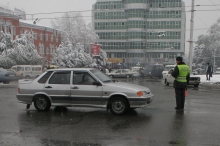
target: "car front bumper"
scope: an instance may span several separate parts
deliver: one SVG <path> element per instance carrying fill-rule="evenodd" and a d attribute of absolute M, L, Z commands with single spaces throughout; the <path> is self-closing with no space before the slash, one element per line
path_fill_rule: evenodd
<path fill-rule="evenodd" d="M 153 101 L 154 97 L 154 95 L 152 94 L 146 97 L 141 97 L 129 98 L 128 101 L 129 99 L 130 108 L 137 108 L 144 107 L 148 105 Z"/>

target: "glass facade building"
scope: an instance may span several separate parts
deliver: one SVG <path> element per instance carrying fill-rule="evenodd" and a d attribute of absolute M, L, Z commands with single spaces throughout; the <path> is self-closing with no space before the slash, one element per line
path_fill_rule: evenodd
<path fill-rule="evenodd" d="M 106 51 L 109 58 L 122 58 L 123 62 L 129 67 L 134 66 L 138 63 L 143 65 L 148 64 L 173 64 L 175 61 L 175 56 L 183 56 L 185 51 L 185 23 L 186 19 L 185 14 L 185 3 L 181 0 L 99 0 L 93 5 L 92 18 L 92 25 L 96 32 L 99 36 L 99 40 L 97 43 L 101 44 L 103 49 Z"/>

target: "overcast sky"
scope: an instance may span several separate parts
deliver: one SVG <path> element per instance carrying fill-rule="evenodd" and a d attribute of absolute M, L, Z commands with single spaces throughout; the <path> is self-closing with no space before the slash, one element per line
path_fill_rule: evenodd
<path fill-rule="evenodd" d="M 97 1 L 95 0 L 1 0 L 1 5 L 7 6 L 11 9 L 18 8 L 24 10 L 27 14 L 41 13 L 54 12 L 77 11 L 92 10 L 92 5 Z M 197 40 L 197 37 L 202 34 L 206 34 L 211 25 L 215 23 L 220 16 L 220 0 L 195 0 L 195 5 L 202 5 L 200 6 L 196 6 L 194 10 L 215 10 L 213 11 L 197 11 L 195 12 L 194 21 L 194 40 Z M 188 12 L 186 14 L 186 41 L 189 40 L 190 36 L 189 32 L 190 28 L 190 20 L 191 14 L 192 13 Z M 34 19 L 39 18 L 49 18 L 58 17 L 62 14 L 52 14 L 50 15 L 33 15 Z M 84 12 L 82 13 L 85 18 L 86 22 L 89 23 L 91 22 L 91 13 L 90 11 L 88 12 Z M 192 0 L 184 0 L 186 7 L 186 11 L 188 11 L 192 8 L 191 7 Z M 45 25 L 50 26 L 50 20 L 45 20 L 43 19 L 38 22 Z M 29 14 L 27 17 L 27 19 L 31 20 L 32 18 Z M 187 42 L 186 45 L 186 49 L 187 49 L 189 45 Z"/>

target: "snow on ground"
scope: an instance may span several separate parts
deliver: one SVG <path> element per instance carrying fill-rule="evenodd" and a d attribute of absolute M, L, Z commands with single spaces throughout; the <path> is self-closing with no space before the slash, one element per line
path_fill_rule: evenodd
<path fill-rule="evenodd" d="M 216 85 L 220 85 L 220 75 L 216 75 L 214 73 L 210 79 L 210 81 L 207 81 L 206 79 L 206 75 L 192 75 L 194 76 L 198 76 L 202 79 L 200 81 L 201 83 L 202 84 Z"/>

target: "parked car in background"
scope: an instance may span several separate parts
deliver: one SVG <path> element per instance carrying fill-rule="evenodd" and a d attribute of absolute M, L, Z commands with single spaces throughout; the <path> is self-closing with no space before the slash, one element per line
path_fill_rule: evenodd
<path fill-rule="evenodd" d="M 14 81 L 17 80 L 16 73 L 15 73 L 11 71 L 5 70 L 7 69 L 0 68 L 0 83 L 3 82 L 3 84 L 9 84 L 10 81 Z"/>
<path fill-rule="evenodd" d="M 133 75 L 134 74 L 130 71 L 125 69 L 117 69 L 119 70 L 115 70 L 109 73 L 105 73 L 108 75 L 113 78 L 117 77 L 124 78 L 131 78 Z"/>
<path fill-rule="evenodd" d="M 43 69 L 41 65 L 18 65 L 14 66 L 10 69 L 16 70 L 14 71 L 22 73 L 25 79 L 34 78 L 35 78 L 42 74 L 43 73 Z"/>
<path fill-rule="evenodd" d="M 217 68 L 215 72 L 215 74 L 220 74 L 220 68 Z"/>
<path fill-rule="evenodd" d="M 15 73 L 16 73 L 17 80 L 18 79 L 23 79 L 24 78 L 23 73 L 19 72 L 20 71 L 16 71 L 13 69 L 8 69 L 6 70 L 11 71 Z"/>
<path fill-rule="evenodd" d="M 173 83 L 175 79 L 176 78 L 172 77 L 171 72 L 173 70 L 170 70 L 167 74 L 163 74 L 164 85 L 165 83 L 168 87 L 170 85 L 168 84 L 173 84 Z M 189 84 L 189 85 L 193 85 L 194 87 L 198 87 L 200 83 L 200 77 L 194 76 L 195 75 L 190 75 Z"/>
<path fill-rule="evenodd" d="M 104 73 L 97 69 L 91 68 L 66 68 L 64 69 L 53 69 L 45 71 L 44 73 L 34 80 L 19 80 L 18 88 L 18 92 L 16 96 L 19 102 L 26 104 L 30 106 L 33 102 L 35 107 L 38 111 L 45 111 L 49 110 L 51 106 L 61 106 L 70 107 L 74 106 L 102 108 L 110 109 L 113 114 L 119 115 L 123 114 L 128 110 L 148 106 L 153 100 L 154 96 L 151 92 L 149 88 L 132 84 L 118 82 L 114 82 L 111 78 Z"/>
<path fill-rule="evenodd" d="M 176 65 L 166 65 L 164 68 L 163 72 L 162 70 L 162 75 L 167 74 L 169 74 L 167 73 L 171 70 L 175 70 L 174 69 Z"/>
<path fill-rule="evenodd" d="M 198 72 L 195 70 L 194 69 L 191 73 L 191 74 L 196 75 L 198 75 Z"/>

